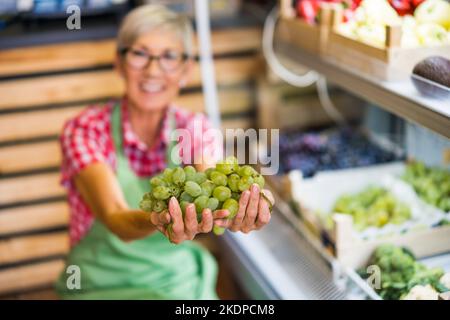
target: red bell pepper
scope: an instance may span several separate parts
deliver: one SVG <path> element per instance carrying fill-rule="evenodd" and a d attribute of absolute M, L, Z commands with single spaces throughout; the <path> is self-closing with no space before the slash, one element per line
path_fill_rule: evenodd
<path fill-rule="evenodd" d="M 390 5 L 395 9 L 397 13 L 401 16 L 408 14 L 412 14 L 413 12 L 413 7 L 411 2 L 409 1 L 411 0 L 389 0 Z"/>
<path fill-rule="evenodd" d="M 412 2 L 412 4 L 414 8 L 418 7 L 421 3 L 425 1 L 426 0 L 411 0 Z"/>
<path fill-rule="evenodd" d="M 303 18 L 309 23 L 313 24 L 318 14 L 320 1 L 314 0 L 300 0 L 297 4 L 297 12 L 299 16 Z"/>
<path fill-rule="evenodd" d="M 358 7 L 359 7 L 360 4 L 362 0 L 350 0 L 351 2 L 350 9 L 354 10 Z"/>

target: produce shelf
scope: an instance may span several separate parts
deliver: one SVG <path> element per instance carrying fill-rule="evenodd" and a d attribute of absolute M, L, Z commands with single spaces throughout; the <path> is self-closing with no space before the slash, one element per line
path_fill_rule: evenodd
<path fill-rule="evenodd" d="M 415 76 L 413 80 L 419 82 L 427 90 L 433 90 L 432 95 L 423 95 L 416 88 L 410 75 L 406 73 L 400 80 L 390 81 L 383 81 L 337 62 L 330 57 L 323 55 L 314 55 L 300 48 L 277 32 L 274 39 L 275 52 L 281 62 L 291 70 L 303 72 L 305 67 L 312 69 L 323 75 L 334 84 L 401 117 L 425 127 L 445 137 L 450 139 L 450 90 L 442 86 L 430 85 L 429 81 Z"/>
<path fill-rule="evenodd" d="M 235 273 L 246 292 L 254 299 L 312 299 L 354 300 L 369 299 L 378 300 L 382 298 L 351 268 L 343 265 L 335 259 L 312 233 L 308 229 L 294 212 L 288 203 L 280 198 L 278 194 L 274 193 L 277 205 L 274 210 L 270 224 L 260 231 L 247 234 L 227 232 L 222 238 L 226 249 L 231 254 L 232 264 Z M 450 252 L 417 260 L 430 267 L 442 267 L 446 272 L 450 272 Z"/>
<path fill-rule="evenodd" d="M 231 253 L 233 270 L 242 286 L 252 299 L 345 299 L 345 293 L 341 291 L 335 286 L 331 267 L 321 256 L 305 239 L 302 235 L 296 232 L 292 225 L 285 220 L 281 213 L 274 212 L 270 224 L 258 232 L 254 232 L 247 235 L 239 233 L 226 233 L 223 238 L 225 246 Z"/>
<path fill-rule="evenodd" d="M 221 238 L 233 262 L 231 265 L 235 273 L 246 292 L 254 299 L 355 299 L 377 298 L 376 294 L 370 297 L 370 291 L 360 286 L 345 273 L 343 277 L 347 284 L 341 287 L 335 276 L 335 268 L 341 269 L 338 263 L 302 225 L 288 204 L 271 188 L 277 203 L 272 214 L 271 222 L 264 228 L 257 232 L 246 234 L 228 232 Z"/>

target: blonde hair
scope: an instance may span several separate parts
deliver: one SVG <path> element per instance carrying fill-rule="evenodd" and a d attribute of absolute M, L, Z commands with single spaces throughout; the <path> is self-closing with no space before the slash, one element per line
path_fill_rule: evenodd
<path fill-rule="evenodd" d="M 186 16 L 176 13 L 161 5 L 143 5 L 134 9 L 127 14 L 120 26 L 117 39 L 117 46 L 118 52 L 129 47 L 135 42 L 138 37 L 147 32 L 159 28 L 163 28 L 177 33 L 182 41 L 186 52 L 191 57 L 193 53 L 193 29 L 190 21 Z"/>

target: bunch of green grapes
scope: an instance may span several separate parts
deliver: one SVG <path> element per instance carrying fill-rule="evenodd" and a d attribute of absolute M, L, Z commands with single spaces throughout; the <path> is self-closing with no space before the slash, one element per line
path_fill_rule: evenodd
<path fill-rule="evenodd" d="M 361 231 L 371 226 L 381 227 L 388 223 L 400 224 L 411 218 L 411 213 L 409 207 L 396 199 L 388 190 L 378 187 L 368 187 L 368 188 L 356 194 L 341 196 L 336 202 L 333 211 L 339 213 L 349 214 L 353 216 L 353 220 L 355 225 L 355 229 Z"/>
<path fill-rule="evenodd" d="M 426 202 L 446 212 L 450 212 L 450 171 L 444 168 L 430 167 L 426 167 L 422 162 L 412 162 L 407 167 L 403 179 L 412 186 L 418 195 Z"/>
<path fill-rule="evenodd" d="M 261 190 L 264 187 L 265 181 L 262 175 L 257 172 L 254 168 L 248 165 L 239 166 L 236 157 L 228 157 L 223 161 L 218 163 L 214 168 L 210 168 L 203 172 L 197 172 L 193 166 L 179 167 L 173 169 L 167 168 L 160 174 L 150 179 L 151 192 L 145 193 L 140 203 L 140 207 L 143 211 L 161 213 L 168 208 L 168 201 L 172 196 L 176 197 L 179 203 L 184 216 L 187 204 L 194 203 L 197 214 L 197 218 L 200 223 L 201 215 L 204 209 L 208 208 L 212 211 L 219 209 L 227 209 L 230 213 L 227 218 L 231 219 L 235 217 L 239 208 L 239 199 L 242 192 L 249 189 L 253 183 L 258 184 Z M 224 228 L 214 227 L 214 232 L 221 235 L 224 231 Z"/>

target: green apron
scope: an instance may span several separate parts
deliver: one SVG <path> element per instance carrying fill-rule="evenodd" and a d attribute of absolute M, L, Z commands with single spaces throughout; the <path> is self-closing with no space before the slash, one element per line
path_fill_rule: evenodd
<path fill-rule="evenodd" d="M 209 252 L 191 241 L 187 241 L 177 245 L 171 243 L 163 234 L 158 231 L 143 239 L 130 242 L 124 242 L 115 235 L 99 220 L 95 219 L 91 228 L 86 235 L 70 252 L 67 259 L 66 266 L 75 265 L 80 268 L 81 289 L 68 289 L 67 280 L 72 275 L 66 273 L 66 267 L 62 272 L 55 286 L 58 293 L 63 299 L 218 299 L 215 290 L 217 274 L 217 264 Z M 112 135 L 115 146 L 117 161 L 117 170 L 116 175 L 128 205 L 132 208 L 138 208 L 138 204 L 143 194 L 149 190 L 149 177 L 143 178 L 138 178 L 130 168 L 122 147 L 121 117 L 120 104 L 113 108 L 111 123 Z M 166 162 L 169 168 L 174 166 L 170 156 L 175 144 L 171 143 L 167 149 Z M 175 128 L 173 114 L 169 112 L 169 118 L 171 129 Z"/>

